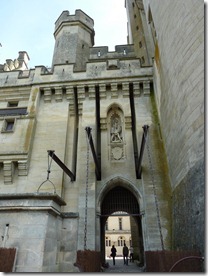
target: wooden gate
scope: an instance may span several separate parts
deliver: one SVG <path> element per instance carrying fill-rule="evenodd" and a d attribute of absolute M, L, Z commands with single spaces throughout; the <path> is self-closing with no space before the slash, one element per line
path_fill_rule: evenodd
<path fill-rule="evenodd" d="M 146 272 L 203 272 L 204 270 L 204 261 L 203 263 L 204 258 L 200 256 L 199 252 L 193 251 L 186 251 L 188 252 L 182 251 L 147 251 L 145 252 L 146 264 Z"/>
<path fill-rule="evenodd" d="M 13 272 L 15 263 L 16 253 L 16 248 L 0 248 L 0 271 L 3 272 Z"/>
<path fill-rule="evenodd" d="M 82 251 L 81 250 L 77 251 L 77 258 L 76 263 L 75 265 L 79 268 L 80 272 L 100 272 L 101 270 L 101 259 L 100 252 L 96 251 L 86 250 Z"/>

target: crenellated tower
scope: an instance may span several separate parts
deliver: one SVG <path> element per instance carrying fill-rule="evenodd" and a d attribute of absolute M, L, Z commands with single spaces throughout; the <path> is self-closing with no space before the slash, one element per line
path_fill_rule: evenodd
<path fill-rule="evenodd" d="M 76 10 L 74 15 L 70 15 L 68 11 L 63 11 L 59 18 L 55 23 L 55 33 L 54 31 L 55 43 L 52 66 L 59 64 L 74 63 L 75 65 L 73 70 L 78 71 L 84 70 L 89 57 L 89 48 L 94 45 L 94 21 L 87 15 L 81 10 Z"/>
<path fill-rule="evenodd" d="M 146 20 L 143 2 L 142 0 L 135 0 L 133 1 L 125 0 L 125 5 L 127 13 L 128 22 L 127 26 L 128 36 L 128 43 L 130 44 L 134 44 L 134 49 L 137 57 L 140 58 L 142 66 L 147 66 L 152 65 L 152 59 L 154 54 L 153 47 L 153 42 L 151 37 L 149 34 L 148 25 Z"/>

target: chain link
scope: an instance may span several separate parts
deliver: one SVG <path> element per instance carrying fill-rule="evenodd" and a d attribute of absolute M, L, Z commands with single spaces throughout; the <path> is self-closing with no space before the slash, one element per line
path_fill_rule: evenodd
<path fill-rule="evenodd" d="M 47 179 L 49 179 L 49 175 L 51 171 L 52 158 L 53 158 L 54 153 L 53 151 L 51 159 L 50 160 L 49 162 L 49 152 L 48 155 L 48 166 L 47 175 Z"/>
<path fill-rule="evenodd" d="M 86 133 L 87 150 L 86 159 L 86 189 L 85 206 L 85 213 L 84 230 L 84 250 L 88 249 L 87 248 L 87 219 L 88 203 L 88 188 L 89 172 L 89 143 L 88 138 Z"/>
<path fill-rule="evenodd" d="M 47 179 L 41 183 L 37 190 L 37 192 L 38 194 L 41 187 L 44 183 L 49 182 L 51 183 L 54 189 L 54 194 L 56 194 L 56 190 L 55 186 L 52 181 L 49 180 L 49 175 L 51 172 L 51 168 L 52 160 L 54 152 L 52 154 L 50 162 L 49 159 L 49 150 L 48 153 L 48 164 L 47 175 Z"/>
<path fill-rule="evenodd" d="M 162 231 L 160 217 L 159 207 L 157 197 L 155 182 L 154 175 L 153 165 L 152 163 L 150 151 L 150 139 L 148 134 L 147 133 L 145 137 L 147 148 L 147 152 L 148 156 L 149 164 L 151 175 L 152 184 L 153 188 L 154 195 L 156 208 L 157 216 L 158 225 L 160 233 L 161 245 L 163 252 L 164 250 L 164 245 Z"/>

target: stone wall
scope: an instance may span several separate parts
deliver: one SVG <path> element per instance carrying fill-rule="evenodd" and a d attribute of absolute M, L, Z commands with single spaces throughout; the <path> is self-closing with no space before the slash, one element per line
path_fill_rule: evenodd
<path fill-rule="evenodd" d="M 174 245 L 174 249 L 180 249 L 195 250 L 200 251 L 203 257 L 205 253 L 204 244 L 205 230 L 204 226 L 205 218 L 205 201 L 204 196 L 205 192 L 204 181 L 204 163 L 200 160 L 189 172 L 186 176 L 177 187 L 174 191 L 173 196 L 173 215 L 174 219 L 173 226 L 175 231 L 173 233 Z"/>
<path fill-rule="evenodd" d="M 155 46 L 155 65 L 154 69 L 155 73 L 155 92 L 158 110 L 164 142 L 168 158 L 172 188 L 176 187 L 195 163 L 204 157 L 204 95 L 203 91 L 204 87 L 204 51 L 204 36 L 203 29 L 204 19 L 203 2 L 196 1 L 175 1 L 173 2 L 168 0 L 164 4 L 161 0 L 161 6 L 153 2 L 155 1 L 149 1 L 157 34 L 157 42 Z"/>
<path fill-rule="evenodd" d="M 64 238 L 60 235 L 62 227 L 62 219 L 60 215 L 61 205 L 65 205 L 65 203 L 59 196 L 47 193 L 28 194 L 26 193 L 17 195 L 9 193 L 11 194 L 1 194 L 0 201 L 0 209 L 1 213 L 0 230 L 3 235 L 1 245 L 3 247 L 9 248 L 13 247 L 17 249 L 17 256 L 15 268 L 14 272 L 53 272 L 58 271 L 58 260 L 61 244 L 61 239 Z"/>
<path fill-rule="evenodd" d="M 166 249 L 171 247 L 171 195 L 169 187 L 171 181 L 173 206 L 173 235 L 175 248 L 184 249 L 188 248 L 199 249 L 203 252 L 203 210 L 204 206 L 203 175 L 204 140 L 203 111 L 203 8 L 197 1 L 159 1 L 145 0 L 144 5 L 147 16 L 149 3 L 157 35 L 154 67 L 143 67 L 139 59 L 134 57 L 131 44 L 127 47 L 123 45 L 117 46 L 115 52 L 109 53 L 106 47 L 97 47 L 89 51 L 90 59 L 83 71 L 76 72 L 74 64 L 67 63 L 65 58 L 51 70 L 41 66 L 25 72 L 1 72 L 0 77 L 1 92 L 0 97 L 0 108 L 6 108 L 9 94 L 11 99 L 19 99 L 20 105 L 27 105 L 28 117 L 36 122 L 34 134 L 26 131 L 28 120 L 25 114 L 19 120 L 13 136 L 8 133 L 9 140 L 18 136 L 22 143 L 27 138 L 28 153 L 31 157 L 28 175 L 18 175 L 16 171 L 10 185 L 4 185 L 4 169 L 10 167 L 8 163 L 0 166 L 0 179 L 1 191 L 7 194 L 2 196 L 1 209 L 1 225 L 2 229 L 9 223 L 11 231 L 7 245 L 20 248 L 16 270 L 20 272 L 45 272 L 68 271 L 73 272 L 78 270 L 74 265 L 77 250 L 84 250 L 85 226 L 87 230 L 87 249 L 99 251 L 101 246 L 100 211 L 103 199 L 108 191 L 114 186 L 127 187 L 136 197 L 142 213 L 142 236 L 145 250 L 161 250 L 160 227 Z M 54 186 L 47 182 L 40 189 L 40 193 L 47 192 L 50 196 L 59 197 L 58 202 L 48 201 L 41 204 L 39 199 L 27 201 L 20 193 L 30 193 L 32 198 L 37 195 L 39 185 L 46 180 L 48 167 L 47 150 L 53 150 L 64 164 L 77 175 L 73 182 L 56 163 L 52 162 L 50 178 Z M 141 145 L 142 133 L 142 126 L 147 124 L 150 126 L 149 133 L 150 150 L 153 167 L 149 163 L 149 157 L 146 151 L 142 165 L 142 179 L 137 178 L 135 166 L 135 157 L 139 152 L 134 143 Z M 100 138 L 101 170 L 102 176 L 101 181 L 96 179 L 94 162 L 89 151 L 89 165 L 87 169 L 87 143 L 85 130 L 87 126 L 92 127 L 92 134 L 95 144 Z M 122 139 L 116 142 L 112 139 L 113 118 L 118 120 L 122 130 Z M 88 184 L 88 221 L 85 220 L 86 194 L 86 184 Z M 152 170 L 157 191 L 158 207 L 155 200 L 152 177 Z M 15 194 L 17 202 L 5 201 L 11 193 Z M 8 148 L 5 133 L 1 133 L 1 139 Z M 1 164 L 7 160 L 8 155 L 4 153 L 1 157 Z M 83 34 L 79 33 L 79 46 L 82 47 Z M 152 89 L 153 73 L 154 68 L 154 90 Z M 104 51 L 98 59 L 99 50 Z M 160 217 L 161 226 L 157 222 Z M 72 28 L 75 33 L 78 28 Z M 64 198 L 66 205 L 64 203 L 60 198 Z M 68 18 L 67 12 L 63 16 Z M 98 104 L 100 111 L 98 116 Z"/>
<path fill-rule="evenodd" d="M 172 188 L 173 202 L 173 227 L 174 247 L 183 249 L 191 247 L 199 249 L 203 253 L 204 214 L 203 216 L 204 202 L 204 190 L 203 192 L 204 180 L 203 174 L 204 166 L 204 55 L 204 2 L 195 0 L 191 1 L 159 1 L 145 0 L 144 4 L 147 18 L 149 22 L 149 26 L 154 26 L 155 30 L 154 85 L 157 108 L 160 120 L 162 137 L 167 155 L 170 176 Z"/>

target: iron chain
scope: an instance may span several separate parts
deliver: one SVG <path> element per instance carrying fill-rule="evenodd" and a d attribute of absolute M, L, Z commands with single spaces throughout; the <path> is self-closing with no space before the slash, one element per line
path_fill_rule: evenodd
<path fill-rule="evenodd" d="M 86 162 L 86 188 L 85 205 L 85 214 L 84 231 L 84 250 L 88 249 L 87 248 L 87 219 L 88 203 L 88 189 L 89 173 L 89 142 L 86 134 L 87 147 Z"/>
<path fill-rule="evenodd" d="M 56 190 L 55 186 L 51 180 L 50 182 L 49 175 L 51 172 L 52 156 L 50 162 L 49 160 L 49 152 L 48 154 L 48 164 L 47 175 L 47 179 L 41 183 L 37 190 L 37 192 L 38 194 L 41 187 L 44 183 L 49 182 L 51 183 L 54 189 L 54 194 L 56 194 Z"/>
<path fill-rule="evenodd" d="M 148 135 L 146 135 L 145 140 L 146 140 L 147 150 L 148 157 L 150 170 L 151 174 L 151 177 L 153 189 L 155 201 L 157 216 L 158 225 L 160 234 L 161 244 L 162 250 L 164 250 L 164 245 L 162 231 L 160 217 L 159 207 L 157 197 L 155 182 L 154 175 L 153 165 L 152 163 L 150 151 L 150 140 Z"/>
<path fill-rule="evenodd" d="M 51 156 L 50 162 L 49 159 L 49 152 L 48 154 L 48 166 L 47 175 L 47 179 L 49 179 L 49 175 L 51 171 L 52 158 Z M 53 157 L 54 151 L 52 155 Z"/>

